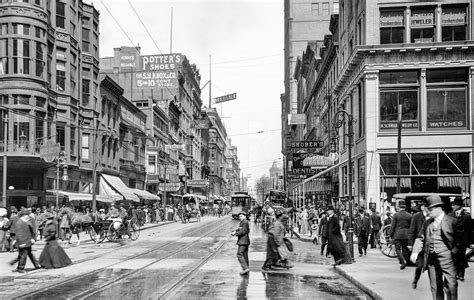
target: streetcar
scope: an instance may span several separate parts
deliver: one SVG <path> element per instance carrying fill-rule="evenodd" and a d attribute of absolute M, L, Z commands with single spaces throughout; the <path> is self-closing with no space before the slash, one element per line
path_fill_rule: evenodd
<path fill-rule="evenodd" d="M 189 223 L 191 219 L 191 218 L 195 218 L 197 222 L 200 222 L 200 215 L 201 217 L 200 208 L 200 201 L 206 198 L 204 197 L 199 195 L 191 194 L 186 194 L 182 196 L 182 202 L 184 209 L 182 219 L 184 224 L 185 223 Z"/>
<path fill-rule="evenodd" d="M 248 218 L 251 207 L 252 201 L 251 202 L 252 198 L 247 192 L 235 192 L 231 197 L 231 201 L 232 205 L 231 210 L 232 216 L 234 219 L 238 219 L 238 216 L 239 212 L 244 211 L 247 215 Z"/>
<path fill-rule="evenodd" d="M 284 207 L 287 206 L 286 200 L 287 196 L 285 191 L 272 189 L 266 196 L 266 199 L 270 201 L 270 205 L 273 206 L 280 206 Z"/>

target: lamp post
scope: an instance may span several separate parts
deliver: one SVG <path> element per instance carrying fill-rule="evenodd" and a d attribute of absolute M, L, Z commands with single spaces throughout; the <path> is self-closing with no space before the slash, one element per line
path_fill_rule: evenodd
<path fill-rule="evenodd" d="M 7 208 L 7 165 L 8 135 L 8 115 L 9 114 L 5 113 L 3 121 L 5 122 L 3 123 L 4 129 L 4 133 L 3 164 L 3 175 L 2 182 L 3 180 L 2 200 L 2 206 Z"/>
<path fill-rule="evenodd" d="M 59 181 L 60 175 L 60 169 L 63 168 L 63 174 L 62 179 L 64 180 L 68 180 L 67 171 L 67 167 L 65 159 L 66 159 L 64 151 L 61 151 L 57 159 L 57 168 L 56 173 L 57 171 L 56 182 L 56 207 L 59 207 L 59 187 L 60 179 Z"/>
<path fill-rule="evenodd" d="M 338 137 L 336 129 L 341 128 L 346 121 L 348 125 L 348 130 L 347 134 L 348 138 L 348 192 L 349 214 L 349 222 L 348 237 L 351 258 L 354 262 L 354 253 L 353 234 L 354 230 L 353 225 L 353 210 L 352 187 L 352 154 L 353 134 L 354 136 L 353 127 L 354 119 L 352 115 L 343 110 L 338 110 L 334 116 L 333 125 L 334 130 L 333 135 L 331 139 L 332 152 L 337 152 L 337 143 Z"/>

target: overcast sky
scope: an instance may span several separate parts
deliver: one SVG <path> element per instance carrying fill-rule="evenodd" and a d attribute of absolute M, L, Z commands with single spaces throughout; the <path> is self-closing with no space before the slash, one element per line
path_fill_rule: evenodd
<path fill-rule="evenodd" d="M 209 80 L 209 55 L 212 55 L 212 96 L 216 97 L 229 93 L 237 93 L 237 100 L 230 101 L 216 107 L 221 115 L 234 145 L 238 147 L 238 154 L 244 174 L 251 174 L 253 180 L 268 172 L 274 159 L 281 165 L 281 139 L 280 94 L 284 92 L 283 75 L 283 0 L 190 0 L 186 1 L 138 0 L 129 0 L 152 35 L 161 53 L 170 53 L 171 8 L 173 8 L 173 33 L 172 52 L 185 54 L 190 62 L 197 64 L 202 76 L 201 87 Z M 100 0 L 92 2 L 100 13 L 100 57 L 113 56 L 113 47 L 140 45 L 142 54 L 161 54 L 126 0 Z M 208 87 L 202 91 L 203 104 L 208 105 Z M 126 32 L 132 41 L 121 31 L 111 14 Z M 259 131 L 266 131 L 259 134 L 247 134 Z"/>

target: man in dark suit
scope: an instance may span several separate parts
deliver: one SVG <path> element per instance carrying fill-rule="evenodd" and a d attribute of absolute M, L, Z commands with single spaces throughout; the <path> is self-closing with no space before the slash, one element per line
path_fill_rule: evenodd
<path fill-rule="evenodd" d="M 457 277 L 460 281 L 464 281 L 465 269 L 469 267 L 466 256 L 466 250 L 469 246 L 469 235 L 471 232 L 470 224 L 471 220 L 470 214 L 463 210 L 463 199 L 457 197 L 452 204 L 453 210 L 449 215 L 457 219 L 458 228 L 464 233 L 461 240 L 459 250 L 455 256 L 454 259 L 456 265 L 457 273 Z"/>
<path fill-rule="evenodd" d="M 428 270 L 432 295 L 433 299 L 444 299 L 444 291 L 447 295 L 447 299 L 457 300 L 457 291 L 456 266 L 453 258 L 462 246 L 462 232 L 459 227 L 456 219 L 450 216 L 446 215 L 442 208 L 444 204 L 438 195 L 433 194 L 427 197 L 427 202 L 429 213 L 429 219 L 425 221 L 423 228 L 419 233 L 414 245 L 410 260 L 415 262 L 422 249 L 423 263 L 424 270 Z"/>
<path fill-rule="evenodd" d="M 328 221 L 326 229 L 328 242 L 328 246 L 327 250 L 334 258 L 335 262 L 334 266 L 342 264 L 344 260 L 345 251 L 346 251 L 345 245 L 342 237 L 340 224 L 339 223 L 339 219 L 335 213 L 334 208 L 331 206 L 327 207 Z"/>
<path fill-rule="evenodd" d="M 355 232 L 357 237 L 358 237 L 358 246 L 359 256 L 366 255 L 367 253 L 368 241 L 368 237 L 370 230 L 370 220 L 368 216 L 365 212 L 363 208 L 359 209 L 359 215 L 356 219 L 356 228 Z"/>
<path fill-rule="evenodd" d="M 370 223 L 371 229 L 370 238 L 369 243 L 370 241 L 371 248 L 376 248 L 377 243 L 377 235 L 380 230 L 382 226 L 382 224 L 381 217 L 379 213 L 375 211 L 375 207 L 371 209 L 372 212 L 370 216 Z"/>
<path fill-rule="evenodd" d="M 413 245 L 420 231 L 423 227 L 425 220 L 428 219 L 428 208 L 427 210 L 426 205 L 423 201 L 420 206 L 420 211 L 414 214 L 411 220 L 409 232 L 408 237 L 408 250 L 412 250 Z M 416 268 L 413 282 L 412 283 L 412 288 L 416 289 L 418 281 L 422 273 L 423 267 L 422 255 L 420 255 L 416 261 Z"/>
<path fill-rule="evenodd" d="M 40 267 L 39 263 L 35 257 L 32 252 L 32 246 L 34 243 L 36 237 L 33 226 L 32 221 L 30 217 L 27 209 L 22 209 L 20 212 L 19 217 L 14 226 L 14 230 L 16 234 L 15 239 L 18 248 L 19 254 L 19 260 L 16 272 L 24 273 L 25 266 L 27 261 L 27 257 L 29 257 L 35 267 L 35 269 L 39 269 Z"/>
<path fill-rule="evenodd" d="M 394 216 L 391 224 L 390 235 L 393 240 L 394 238 L 396 252 L 400 263 L 400 268 L 401 270 L 405 269 L 407 263 L 406 259 L 408 258 L 408 234 L 412 217 L 409 213 L 405 211 L 405 204 L 406 203 L 402 202 L 398 204 L 399 210 Z"/>
<path fill-rule="evenodd" d="M 321 246 L 320 255 L 323 256 L 324 250 L 327 245 L 327 230 L 326 232 L 327 224 L 328 220 L 325 212 L 323 212 L 320 219 L 318 231 L 318 235 L 321 239 Z M 328 252 L 326 250 L 326 256 L 328 256 Z"/>
<path fill-rule="evenodd" d="M 238 245 L 237 257 L 242 268 L 240 275 L 245 275 L 249 273 L 249 267 L 248 250 L 250 243 L 249 234 L 250 230 L 249 229 L 249 225 L 247 220 L 247 216 L 245 212 L 241 211 L 239 214 L 240 223 L 238 228 L 231 234 L 238 237 L 237 245 Z"/>

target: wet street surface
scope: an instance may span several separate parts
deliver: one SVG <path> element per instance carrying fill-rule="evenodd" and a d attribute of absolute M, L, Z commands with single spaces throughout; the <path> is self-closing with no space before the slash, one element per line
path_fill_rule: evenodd
<path fill-rule="evenodd" d="M 22 276 L 0 276 L 0 298 L 43 299 L 211 299 L 289 299 L 367 299 L 366 295 L 345 279 L 334 272 L 330 260 L 319 255 L 319 247 L 307 242 L 301 242 L 294 239 L 295 251 L 292 257 L 294 269 L 262 272 L 261 267 L 265 259 L 266 249 L 266 237 L 258 224 L 251 223 L 251 243 L 249 255 L 251 273 L 247 276 L 239 276 L 240 266 L 236 258 L 236 238 L 229 233 L 238 226 L 238 222 L 229 217 L 219 218 L 205 218 L 201 223 L 185 224 L 175 223 L 145 230 L 136 242 L 106 243 L 99 249 L 92 243 L 81 245 L 82 257 L 71 266 L 61 269 L 35 271 Z M 67 249 L 67 253 L 72 257 L 72 252 Z"/>

